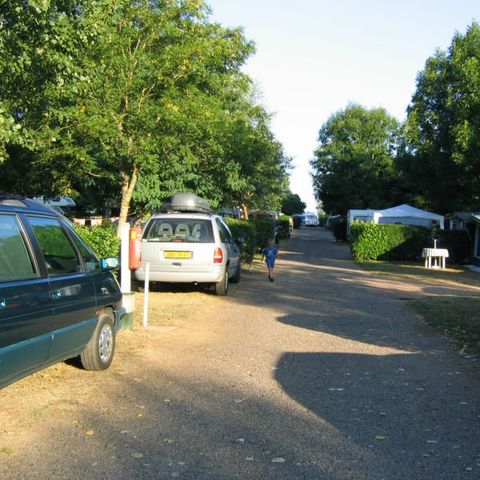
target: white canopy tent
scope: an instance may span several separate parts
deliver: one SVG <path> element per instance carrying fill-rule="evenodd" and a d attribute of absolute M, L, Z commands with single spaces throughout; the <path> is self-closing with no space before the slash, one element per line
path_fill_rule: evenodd
<path fill-rule="evenodd" d="M 351 224 L 356 221 L 380 224 L 400 224 L 415 225 L 429 227 L 433 225 L 438 225 L 442 230 L 444 227 L 444 216 L 413 207 L 407 204 L 403 204 L 398 206 L 383 210 L 374 210 L 370 209 L 360 210 L 349 210 L 347 217 L 347 230 L 349 234 Z"/>
<path fill-rule="evenodd" d="M 380 210 L 373 213 L 373 222 L 380 224 L 395 224 L 399 223 L 402 224 L 415 225 L 427 227 L 438 225 L 442 230 L 444 227 L 444 216 L 413 207 L 407 204 L 403 204 L 398 206 L 383 210 Z"/>

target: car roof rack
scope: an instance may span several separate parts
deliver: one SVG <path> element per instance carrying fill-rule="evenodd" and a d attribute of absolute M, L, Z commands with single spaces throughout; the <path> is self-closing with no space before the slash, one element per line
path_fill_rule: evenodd
<path fill-rule="evenodd" d="M 204 199 L 192 193 L 179 193 L 174 195 L 169 203 L 163 205 L 160 209 L 161 212 L 178 213 L 212 213 L 211 207 L 208 202 Z"/>
<path fill-rule="evenodd" d="M 0 205 L 11 207 L 22 208 L 34 209 L 39 210 L 46 212 L 52 212 L 53 210 L 46 205 L 28 197 L 23 195 L 11 194 L 0 193 Z"/>
<path fill-rule="evenodd" d="M 28 200 L 27 197 L 21 195 L 7 194 L 0 194 L 0 204 L 3 205 L 17 207 L 22 207 L 24 208 L 30 205 L 24 200 Z"/>

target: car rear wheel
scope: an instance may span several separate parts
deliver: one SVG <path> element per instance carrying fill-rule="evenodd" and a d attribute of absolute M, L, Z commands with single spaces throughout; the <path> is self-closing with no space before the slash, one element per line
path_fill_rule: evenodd
<path fill-rule="evenodd" d="M 229 280 L 228 273 L 228 269 L 226 266 L 221 279 L 219 282 L 215 283 L 215 291 L 216 295 L 224 296 L 227 295 L 228 291 L 228 286 Z"/>
<path fill-rule="evenodd" d="M 89 342 L 80 356 L 80 360 L 83 367 L 87 370 L 93 370 L 98 371 L 107 369 L 112 362 L 115 349 L 115 335 L 113 315 L 110 313 L 102 312 L 99 316 L 98 322 L 94 332 Z"/>

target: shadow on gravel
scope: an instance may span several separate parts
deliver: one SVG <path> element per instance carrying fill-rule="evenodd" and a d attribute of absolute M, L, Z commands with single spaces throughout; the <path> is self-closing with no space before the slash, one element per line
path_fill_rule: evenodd
<path fill-rule="evenodd" d="M 184 377 L 168 376 L 158 367 L 134 378 L 118 376 L 110 391 L 100 386 L 94 399 L 82 409 L 75 409 L 74 422 L 58 423 L 48 430 L 36 428 L 26 440 L 23 451 L 28 452 L 28 460 L 21 456 L 5 457 L 5 462 L 0 462 L 0 477 L 5 480 L 30 479 L 59 479 L 63 480 L 96 479 L 108 480 L 147 479 L 164 480 L 174 478 L 190 480 L 220 480 L 249 479 L 282 480 L 323 478 L 343 480 L 365 480 L 373 478 L 370 474 L 370 464 L 375 463 L 377 471 L 388 476 L 372 453 L 359 447 L 335 428 L 320 419 L 305 416 L 303 411 L 295 412 L 288 406 L 283 406 L 253 391 L 248 395 L 234 385 L 227 387 L 212 382 L 204 383 Z M 349 463 L 337 463 L 339 457 L 349 457 Z M 52 452 L 51 445 L 63 445 L 64 448 Z M 354 473 L 350 470 L 350 462 L 358 463 Z M 56 455 L 62 455 L 61 461 L 56 461 Z M 164 396 L 168 384 L 168 399 Z M 152 376 L 158 380 L 152 385 Z"/>
<path fill-rule="evenodd" d="M 296 241 L 282 248 L 274 285 L 269 285 L 262 275 L 250 276 L 233 293 L 232 301 L 270 309 L 278 313 L 277 321 L 292 328 L 290 335 L 294 339 L 297 329 L 318 333 L 321 346 L 317 352 L 287 351 L 278 360 L 275 379 L 289 397 L 340 431 L 347 438 L 363 449 L 375 452 L 377 464 L 386 462 L 386 472 L 371 472 L 373 478 L 402 479 L 406 478 L 431 479 L 469 478 L 473 471 L 480 478 L 478 471 L 480 452 L 475 438 L 480 427 L 479 380 L 476 365 L 469 364 L 448 349 L 448 341 L 436 333 L 406 307 L 406 301 L 434 292 L 434 288 L 371 275 L 349 260 L 348 246 L 336 244 L 326 233 L 304 233 Z"/>
<path fill-rule="evenodd" d="M 286 353 L 279 361 L 275 378 L 289 396 L 341 431 L 350 440 L 381 455 L 389 466 L 384 478 L 393 479 L 415 478 L 442 479 L 464 478 L 467 468 L 475 464 L 479 453 L 478 444 L 471 441 L 478 430 L 478 381 L 471 383 L 456 371 L 443 371 L 438 379 L 432 381 L 432 373 L 441 354 L 426 357 L 421 354 L 393 355 L 366 355 L 335 353 Z M 380 474 L 371 478 L 381 478 Z"/>

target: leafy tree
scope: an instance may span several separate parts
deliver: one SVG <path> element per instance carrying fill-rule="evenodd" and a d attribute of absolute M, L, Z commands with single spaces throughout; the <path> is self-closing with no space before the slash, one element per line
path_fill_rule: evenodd
<path fill-rule="evenodd" d="M 369 110 L 359 105 L 352 104 L 331 116 L 319 131 L 319 146 L 315 152 L 311 165 L 313 169 L 313 181 L 317 200 L 323 202 L 324 209 L 330 213 L 345 214 L 348 209 L 357 208 L 381 208 L 391 205 L 395 182 L 394 160 L 399 140 L 399 123 L 383 109 L 379 108 Z"/>
<path fill-rule="evenodd" d="M 474 22 L 468 28 L 464 35 L 456 33 L 447 52 L 438 51 L 426 62 L 425 69 L 418 75 L 416 88 L 408 113 L 406 130 L 407 148 L 401 167 L 406 180 L 427 206 L 443 213 L 460 209 L 478 209 L 480 199 L 480 25 Z"/>
<path fill-rule="evenodd" d="M 0 156 L 3 144 L 7 147 L 8 157 L 0 182 L 15 187 L 19 193 L 56 195 L 77 193 L 85 202 L 114 206 L 121 197 L 121 222 L 125 219 L 132 196 L 139 207 L 153 208 L 177 191 L 193 191 L 208 198 L 213 205 L 248 203 L 253 206 L 278 204 L 286 189 L 288 162 L 269 128 L 269 115 L 253 100 L 251 80 L 239 71 L 254 45 L 246 41 L 240 29 L 228 29 L 209 22 L 207 5 L 201 0 L 49 0 L 32 0 L 28 2 L 0 2 L 0 12 L 3 28 L 0 32 L 0 45 L 7 46 L 0 54 L 0 74 L 5 87 L 0 94 L 0 101 L 7 105 L 5 116 L 14 127 L 2 129 L 0 111 Z M 26 133 L 24 142 L 11 140 L 19 124 Z"/>
<path fill-rule="evenodd" d="M 287 196 L 282 200 L 282 204 L 281 211 L 287 215 L 291 215 L 296 213 L 299 214 L 303 213 L 307 205 L 303 202 L 298 194 L 293 194 L 292 192 L 288 192 Z"/>

